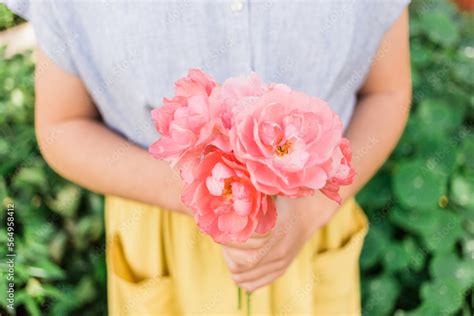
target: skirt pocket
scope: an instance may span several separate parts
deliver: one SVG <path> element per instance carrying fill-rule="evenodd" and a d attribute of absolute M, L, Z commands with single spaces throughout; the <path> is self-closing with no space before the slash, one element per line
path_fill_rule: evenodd
<path fill-rule="evenodd" d="M 368 227 L 367 219 L 365 215 L 358 205 L 354 203 L 353 208 L 354 231 L 348 238 L 341 235 L 341 244 L 339 248 L 333 249 L 328 249 L 316 253 L 313 262 L 314 292 L 314 306 L 317 315 L 333 313 L 348 315 L 356 315 L 360 314 L 360 303 L 359 260 L 360 254 Z"/>
<path fill-rule="evenodd" d="M 174 294 L 172 278 L 168 275 L 159 275 L 148 278 L 137 280 L 134 276 L 124 255 L 122 244 L 119 235 L 115 235 L 110 241 L 107 251 L 109 292 L 109 315 L 175 315 L 179 314 L 175 309 L 176 305 L 174 301 L 173 292 Z"/>

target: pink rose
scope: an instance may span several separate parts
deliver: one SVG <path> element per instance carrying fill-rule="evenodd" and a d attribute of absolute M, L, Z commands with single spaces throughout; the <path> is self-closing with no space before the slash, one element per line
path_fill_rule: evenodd
<path fill-rule="evenodd" d="M 191 69 L 186 77 L 181 79 L 176 82 L 176 96 L 171 99 L 164 99 L 162 106 L 157 108 L 152 111 L 152 117 L 155 123 L 156 128 L 161 134 L 161 138 L 155 142 L 149 147 L 149 151 L 155 158 L 169 161 L 175 166 L 179 161 L 191 159 L 190 157 L 196 157 L 203 147 L 210 144 L 212 145 L 214 141 L 218 144 L 223 142 L 219 141 L 219 132 L 215 129 L 217 115 L 219 108 L 217 104 L 209 102 L 209 97 L 213 90 L 218 85 L 213 79 L 198 69 Z"/>
<path fill-rule="evenodd" d="M 341 198 L 338 192 L 341 185 L 348 185 L 352 183 L 355 175 L 355 171 L 351 165 L 352 152 L 349 145 L 349 141 L 344 137 L 334 151 L 332 156 L 325 164 L 324 168 L 328 175 L 328 180 L 325 186 L 320 191 L 329 198 L 341 204 Z"/>
<path fill-rule="evenodd" d="M 178 80 L 175 84 L 175 92 L 176 96 L 180 96 L 188 98 L 190 97 L 199 95 L 208 97 L 217 85 L 213 78 L 208 75 L 199 69 L 190 69 L 187 76 Z"/>
<path fill-rule="evenodd" d="M 342 137 L 342 124 L 339 118 L 328 106 L 324 101 L 306 94 L 284 88 L 274 88 L 254 100 L 252 104 L 241 106 L 236 106 L 233 110 L 233 124 L 230 134 L 230 141 L 236 157 L 245 164 L 250 174 L 252 182 L 259 191 L 271 195 L 279 194 L 294 197 L 304 196 L 324 187 L 328 179 L 328 175 L 322 165 L 332 156 Z"/>
<path fill-rule="evenodd" d="M 214 151 L 206 154 L 194 170 L 194 178 L 193 182 L 185 186 L 182 196 L 183 202 L 193 210 L 195 215 L 195 220 L 202 231 L 212 236 L 215 241 L 220 243 L 233 242 L 245 242 L 253 232 L 266 233 L 275 226 L 276 216 L 276 211 L 274 203 L 271 197 L 261 193 L 254 187 L 244 166 L 231 154 L 220 151 Z"/>
<path fill-rule="evenodd" d="M 242 76 L 229 78 L 220 86 L 215 88 L 210 98 L 210 102 L 219 107 L 219 119 L 221 126 L 222 133 L 227 136 L 232 124 L 232 109 L 238 105 L 249 103 L 255 98 L 264 94 L 269 89 L 255 73 L 252 73 L 248 76 Z M 228 137 L 223 140 L 229 142 Z M 231 151 L 230 146 L 227 151 Z"/>

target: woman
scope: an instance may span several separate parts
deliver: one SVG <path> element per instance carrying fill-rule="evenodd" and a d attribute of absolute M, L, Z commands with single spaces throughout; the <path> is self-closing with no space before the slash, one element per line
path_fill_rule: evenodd
<path fill-rule="evenodd" d="M 9 7 L 32 22 L 38 39 L 36 82 L 36 133 L 44 158 L 61 175 L 87 188 L 106 195 L 106 221 L 109 310 L 111 315 L 239 314 L 235 295 L 237 285 L 252 292 L 252 314 L 356 315 L 361 313 L 360 305 L 358 259 L 367 227 L 366 217 L 352 198 L 383 163 L 399 139 L 407 118 L 411 95 L 409 56 L 407 0 L 324 1 L 258 1 L 248 0 L 212 1 L 53 1 L 6 0 Z M 152 159 L 145 148 L 157 137 L 150 119 L 150 111 L 163 97 L 172 95 L 173 83 L 191 67 L 201 68 L 218 80 L 255 71 L 267 82 L 282 82 L 297 90 L 326 99 L 346 125 L 345 135 L 351 142 L 357 176 L 353 184 L 342 189 L 343 204 L 339 206 L 318 194 L 300 199 L 277 198 L 278 221 L 274 231 L 263 236 L 255 235 L 246 243 L 219 245 L 206 236 L 199 234 L 190 212 L 180 201 L 181 181 L 166 163 Z"/>

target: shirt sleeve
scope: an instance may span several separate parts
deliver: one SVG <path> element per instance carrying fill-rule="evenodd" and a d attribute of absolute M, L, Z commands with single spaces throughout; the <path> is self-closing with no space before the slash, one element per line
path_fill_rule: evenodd
<path fill-rule="evenodd" d="M 369 17 L 372 22 L 373 27 L 379 28 L 382 34 L 382 35 L 386 33 L 400 16 L 403 11 L 409 4 L 412 0 L 374 0 L 372 9 L 368 10 Z"/>
<path fill-rule="evenodd" d="M 410 0 L 360 0 L 358 3 L 356 18 L 356 30 L 360 35 L 356 36 L 355 51 L 358 52 L 362 52 L 371 58 L 375 58 L 378 50 L 379 49 L 385 34 L 393 25 L 410 2 Z M 392 43 L 387 43 L 387 47 Z"/>
<path fill-rule="evenodd" d="M 22 17 L 31 23 L 34 29 L 36 38 L 38 45 L 52 61 L 68 73 L 77 74 L 77 70 L 72 56 L 70 47 L 77 38 L 77 34 L 69 32 L 64 32 L 60 22 L 58 13 L 56 9 L 54 0 L 0 0 L 0 2 L 4 2 L 9 9 L 16 14 Z"/>

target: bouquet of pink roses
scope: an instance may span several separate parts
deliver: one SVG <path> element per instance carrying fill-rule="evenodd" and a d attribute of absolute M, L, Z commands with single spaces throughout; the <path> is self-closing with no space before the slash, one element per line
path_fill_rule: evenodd
<path fill-rule="evenodd" d="M 164 98 L 162 106 L 153 110 L 152 116 L 161 138 L 150 146 L 149 151 L 154 157 L 168 161 L 179 169 L 181 177 L 186 184 L 182 194 L 182 201 L 193 210 L 196 223 L 202 231 L 210 235 L 217 243 L 244 242 L 254 233 L 266 233 L 274 227 L 277 215 L 273 198 L 278 195 L 296 198 L 311 194 L 319 190 L 329 198 L 340 203 L 339 188 L 352 182 L 355 173 L 351 165 L 351 152 L 348 140 L 342 137 L 343 127 L 339 118 L 323 100 L 293 90 L 282 84 L 264 84 L 254 72 L 247 77 L 237 77 L 228 79 L 221 85 L 199 69 L 191 69 L 186 77 L 178 80 L 175 85 L 175 95 L 172 99 Z"/>

